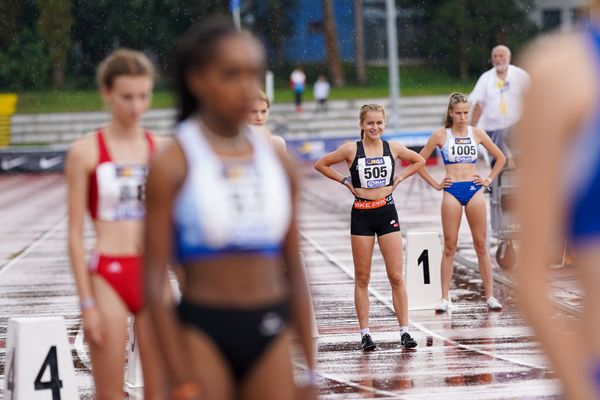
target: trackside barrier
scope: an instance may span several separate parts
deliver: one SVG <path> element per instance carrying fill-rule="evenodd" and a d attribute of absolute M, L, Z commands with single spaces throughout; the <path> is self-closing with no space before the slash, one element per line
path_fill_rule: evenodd
<path fill-rule="evenodd" d="M 4 399 L 9 400 L 75 400 L 79 399 L 70 347 L 67 336 L 65 321 L 63 317 L 29 317 L 27 318 L 11 318 L 8 322 L 8 332 L 6 346 L 7 353 L 6 364 Z"/>
<path fill-rule="evenodd" d="M 416 310 L 433 309 L 437 300 L 441 299 L 441 287 L 440 266 L 442 251 L 442 247 L 439 234 L 435 232 L 420 232 L 408 231 L 407 236 L 406 269 L 405 267 L 407 293 L 409 301 L 409 310 Z"/>
<path fill-rule="evenodd" d="M 17 94 L 0 94 L 0 147 L 5 147 L 10 145 L 11 139 L 11 116 L 15 113 L 16 109 L 17 101 Z"/>

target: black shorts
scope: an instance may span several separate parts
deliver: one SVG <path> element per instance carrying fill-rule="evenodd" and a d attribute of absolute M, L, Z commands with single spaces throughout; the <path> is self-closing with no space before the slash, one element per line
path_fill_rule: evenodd
<path fill-rule="evenodd" d="M 244 379 L 255 364 L 268 349 L 270 344 L 285 330 L 288 319 L 288 302 L 282 302 L 270 305 L 248 309 L 234 309 L 203 305 L 192 303 L 183 298 L 178 307 L 179 318 L 184 325 L 190 326 L 210 337 L 228 363 L 234 378 L 238 383 Z"/>
<path fill-rule="evenodd" d="M 362 236 L 380 236 L 391 233 L 400 231 L 400 227 L 397 212 L 392 195 L 390 195 L 383 199 L 371 201 L 357 198 L 354 203 L 351 213 L 351 234 Z"/>

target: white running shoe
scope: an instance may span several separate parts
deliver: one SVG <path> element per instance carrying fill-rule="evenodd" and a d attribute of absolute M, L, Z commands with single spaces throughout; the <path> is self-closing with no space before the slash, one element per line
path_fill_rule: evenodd
<path fill-rule="evenodd" d="M 495 297 L 489 297 L 486 302 L 489 309 L 489 310 L 494 311 L 500 311 L 504 308 L 503 307 Z"/>
<path fill-rule="evenodd" d="M 440 299 L 435 307 L 436 314 L 437 313 L 445 313 L 451 306 L 451 300 L 441 298 L 443 299 Z"/>

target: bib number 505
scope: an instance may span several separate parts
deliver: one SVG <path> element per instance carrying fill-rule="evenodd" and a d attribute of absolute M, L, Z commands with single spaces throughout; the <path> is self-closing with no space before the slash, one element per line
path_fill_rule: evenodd
<path fill-rule="evenodd" d="M 384 166 L 379 166 L 381 167 L 377 167 L 365 168 L 364 173 L 365 178 L 368 179 L 375 178 L 373 179 L 383 178 L 387 177 L 387 168 Z"/>

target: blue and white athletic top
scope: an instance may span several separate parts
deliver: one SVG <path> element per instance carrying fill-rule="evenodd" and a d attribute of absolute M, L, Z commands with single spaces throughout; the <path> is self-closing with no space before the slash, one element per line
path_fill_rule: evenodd
<path fill-rule="evenodd" d="M 473 130 L 471 126 L 467 126 L 467 137 L 454 137 L 450 128 L 446 128 L 446 140 L 441 150 L 443 160 L 445 165 L 451 164 L 468 163 L 476 163 L 478 156 L 478 144 L 475 139 L 473 134 Z"/>
<path fill-rule="evenodd" d="M 292 214 L 290 184 L 285 170 L 268 139 L 248 128 L 246 133 L 253 147 L 253 158 L 245 160 L 222 158 L 215 153 L 206 139 L 198 122 L 192 117 L 180 123 L 176 129 L 176 136 L 185 154 L 187 166 L 187 175 L 175 201 L 173 212 L 175 235 L 176 258 L 181 261 L 191 261 L 233 252 L 257 252 L 275 256 L 280 252 L 283 240 L 289 229 Z"/>
<path fill-rule="evenodd" d="M 600 97 L 596 102 L 591 114 L 583 125 L 579 133 L 573 136 L 567 159 L 568 163 L 563 180 L 566 184 L 565 193 L 567 193 L 567 231 L 572 243 L 579 244 L 590 240 L 595 241 L 600 239 Z M 600 75 L 600 33 L 596 27 L 592 27 L 588 35 L 590 46 L 590 52 L 594 58 L 599 77 Z"/>

